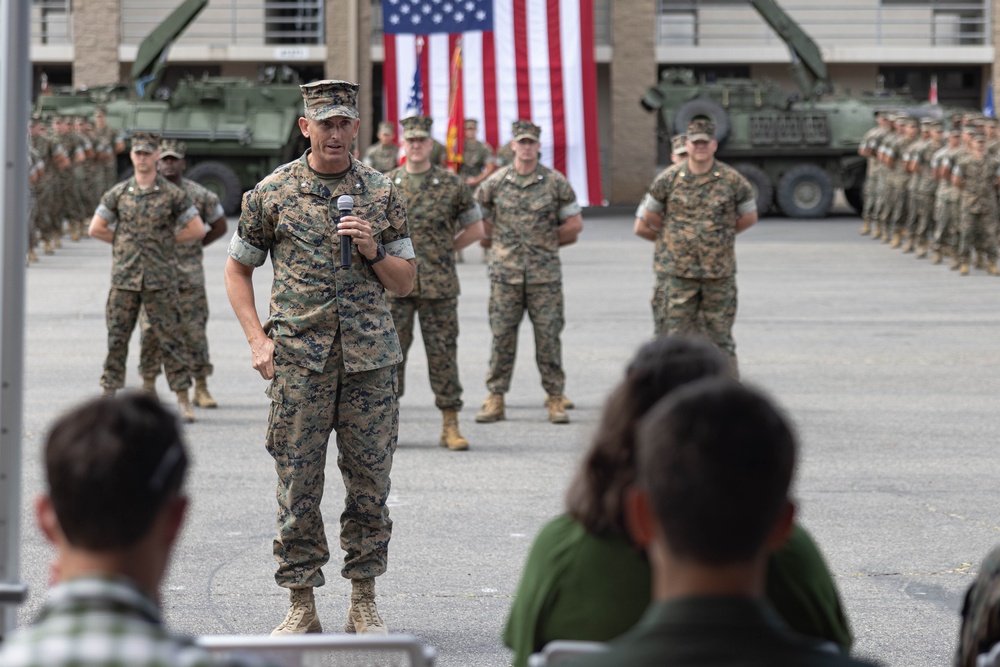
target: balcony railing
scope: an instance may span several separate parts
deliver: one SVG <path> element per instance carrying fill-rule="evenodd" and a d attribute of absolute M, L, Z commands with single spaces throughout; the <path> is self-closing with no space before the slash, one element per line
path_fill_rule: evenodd
<path fill-rule="evenodd" d="M 70 0 L 32 0 L 31 7 L 31 43 L 43 45 L 60 45 L 72 43 L 72 17 Z"/>
<path fill-rule="evenodd" d="M 991 44 L 990 19 L 990 0 L 845 0 L 837 3 L 783 2 L 783 9 L 823 48 L 850 46 L 903 46 L 907 47 L 980 46 Z M 661 45 L 729 48 L 781 44 L 780 40 L 747 2 L 730 0 L 658 0 L 657 42 Z"/>
<path fill-rule="evenodd" d="M 261 46 L 268 45 L 324 45 L 324 0 L 212 0 L 177 41 L 178 45 Z M 177 6 L 179 2 L 167 0 L 121 0 L 121 16 L 122 44 L 137 44 L 166 18 Z"/>

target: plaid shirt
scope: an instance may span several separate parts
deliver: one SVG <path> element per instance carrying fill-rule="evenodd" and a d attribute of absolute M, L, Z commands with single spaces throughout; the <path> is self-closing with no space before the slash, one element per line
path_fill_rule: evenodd
<path fill-rule="evenodd" d="M 194 645 L 191 639 L 171 636 L 164 627 L 158 606 L 131 582 L 121 578 L 86 577 L 72 580 L 53 588 L 36 623 L 13 634 L 0 645 L 0 664 L 4 667 L 105 667 L 126 665 L 130 667 L 200 667 L 219 664 L 203 649 Z"/>

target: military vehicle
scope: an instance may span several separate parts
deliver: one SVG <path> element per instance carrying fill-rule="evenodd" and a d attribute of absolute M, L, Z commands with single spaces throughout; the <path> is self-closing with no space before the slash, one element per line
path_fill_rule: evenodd
<path fill-rule="evenodd" d="M 186 0 L 142 41 L 131 74 L 131 85 L 100 88 L 39 97 L 35 112 L 45 117 L 55 114 L 90 114 L 98 102 L 106 107 L 108 124 L 125 132 L 127 136 L 139 131 L 150 131 L 187 142 L 187 176 L 219 194 L 227 214 L 238 213 L 242 194 L 279 165 L 293 159 L 305 150 L 306 144 L 296 125 L 302 110 L 302 100 L 296 73 L 287 68 L 267 68 L 259 82 L 243 78 L 210 77 L 182 79 L 171 92 L 159 88 L 170 46 L 207 5 L 209 0 Z M 119 173 L 126 174 L 132 169 L 126 154 L 119 161 Z"/>
<path fill-rule="evenodd" d="M 719 158 L 740 171 L 754 186 L 760 216 L 775 208 L 794 218 L 823 218 L 829 213 L 837 187 L 843 189 L 848 203 L 860 213 L 867 160 L 856 153 L 862 136 L 874 126 L 874 112 L 879 109 L 907 109 L 921 116 L 942 117 L 943 109 L 901 97 L 871 94 L 860 98 L 834 97 L 832 82 L 818 45 L 772 0 L 749 0 L 753 7 L 791 50 L 791 66 L 801 93 L 791 95 L 776 83 L 765 79 L 724 78 L 712 83 L 699 82 L 690 69 L 670 68 L 662 72 L 659 84 L 647 90 L 640 103 L 649 111 L 659 111 L 659 131 L 661 138 L 684 133 L 691 119 L 703 116 L 715 121 Z"/>

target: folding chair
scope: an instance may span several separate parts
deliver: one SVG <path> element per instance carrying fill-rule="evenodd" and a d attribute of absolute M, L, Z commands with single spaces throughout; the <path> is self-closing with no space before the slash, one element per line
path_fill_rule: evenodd
<path fill-rule="evenodd" d="M 202 636 L 197 639 L 198 644 L 221 658 L 244 655 L 276 667 L 357 667 L 361 666 L 396 667 L 432 667 L 436 656 L 436 650 L 432 647 L 424 646 L 416 636 L 401 634 L 393 634 L 381 636 L 337 634 L 309 634 L 302 635 L 274 637 L 266 636 L 210 635 Z"/>
<path fill-rule="evenodd" d="M 555 640 L 546 644 L 540 653 L 531 654 L 528 660 L 528 667 L 544 667 L 569 661 L 580 656 L 607 651 L 609 647 L 604 643 L 600 642 L 569 640 Z"/>

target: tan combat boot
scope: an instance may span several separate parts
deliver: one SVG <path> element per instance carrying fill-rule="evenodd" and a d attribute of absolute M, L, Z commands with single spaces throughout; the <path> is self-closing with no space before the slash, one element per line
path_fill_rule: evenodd
<path fill-rule="evenodd" d="M 903 253 L 913 253 L 915 249 L 914 239 L 911 236 L 906 242 L 903 249 Z"/>
<path fill-rule="evenodd" d="M 102 398 L 111 398 L 115 397 L 117 389 L 110 387 L 102 387 L 102 395 L 101 393 Z"/>
<path fill-rule="evenodd" d="M 27 255 L 27 259 L 29 263 L 34 262 L 38 262 L 39 260 L 35 248 L 31 247 L 28 251 Z"/>
<path fill-rule="evenodd" d="M 873 229 L 871 234 L 871 238 L 876 241 L 881 239 L 882 231 L 880 225 L 876 224 Z"/>
<path fill-rule="evenodd" d="M 176 391 L 178 403 L 178 411 L 183 421 L 187 423 L 195 423 L 195 416 L 193 407 L 189 400 L 188 391 L 185 389 Z"/>
<path fill-rule="evenodd" d="M 900 247 L 902 241 L 902 237 L 901 232 L 897 231 L 892 234 L 891 247 L 896 248 Z"/>
<path fill-rule="evenodd" d="M 201 408 L 214 408 L 218 407 L 218 402 L 210 395 L 207 385 L 207 379 L 204 377 L 195 378 L 194 405 Z"/>
<path fill-rule="evenodd" d="M 284 620 L 272 631 L 271 636 L 276 636 L 313 633 L 321 633 L 322 629 L 320 621 L 316 612 L 313 588 L 290 589 L 290 608 Z"/>
<path fill-rule="evenodd" d="M 872 228 L 871 221 L 870 219 L 865 219 L 863 226 L 860 230 L 860 235 L 867 235 L 871 232 Z"/>
<path fill-rule="evenodd" d="M 157 375 L 144 375 L 143 378 L 142 391 L 154 396 L 157 396 L 156 383 Z"/>
<path fill-rule="evenodd" d="M 957 258 L 954 258 L 949 267 L 950 270 L 958 270 L 961 265 L 962 265 L 961 261 Z"/>
<path fill-rule="evenodd" d="M 918 248 L 916 256 L 917 259 L 922 259 L 928 256 L 929 250 L 927 243 L 923 242 L 918 244 Z"/>
<path fill-rule="evenodd" d="M 548 411 L 548 419 L 551 423 L 558 424 L 565 424 L 569 423 L 569 418 L 565 410 L 563 401 L 564 397 L 561 395 L 550 395 L 546 401 L 546 407 Z"/>
<path fill-rule="evenodd" d="M 69 223 L 69 231 L 70 239 L 75 242 L 80 241 L 81 237 L 80 228 L 81 230 L 82 224 L 80 221 L 73 221 Z"/>
<path fill-rule="evenodd" d="M 443 423 L 443 427 L 439 445 L 453 451 L 461 451 L 469 449 L 469 443 L 460 433 L 458 425 L 457 412 L 453 410 L 442 410 Z"/>
<path fill-rule="evenodd" d="M 995 276 L 1000 275 L 1000 270 L 997 266 L 995 262 L 991 262 L 987 264 L 986 270 L 991 276 Z"/>
<path fill-rule="evenodd" d="M 566 410 L 575 409 L 575 404 L 563 394 L 561 394 L 556 397 L 560 399 L 563 409 Z M 547 407 L 547 400 L 546 405 Z"/>
<path fill-rule="evenodd" d="M 936 265 L 941 264 L 943 260 L 943 254 L 939 251 L 935 251 L 932 257 L 932 264 Z"/>
<path fill-rule="evenodd" d="M 506 419 L 505 418 L 504 397 L 503 393 L 491 393 L 484 401 L 481 411 L 476 415 L 475 420 L 478 423 L 491 423 Z"/>
<path fill-rule="evenodd" d="M 50 255 L 54 254 L 53 244 L 50 239 L 45 239 L 43 242 L 43 253 L 46 255 Z"/>
<path fill-rule="evenodd" d="M 968 263 L 962 263 L 959 268 L 959 274 L 963 276 L 965 276 L 969 275 L 969 267 Z"/>
<path fill-rule="evenodd" d="M 379 614 L 375 602 L 375 580 L 370 578 L 352 580 L 351 603 L 344 628 L 346 633 L 369 634 L 387 634 L 389 629 Z"/>

